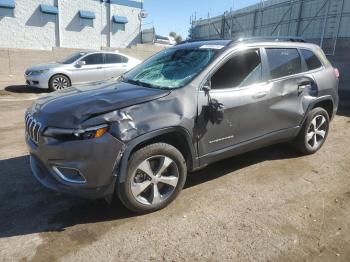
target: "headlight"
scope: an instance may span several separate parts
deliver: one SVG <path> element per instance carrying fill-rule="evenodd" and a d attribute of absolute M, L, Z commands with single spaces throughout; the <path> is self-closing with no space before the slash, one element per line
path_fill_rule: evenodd
<path fill-rule="evenodd" d="M 78 130 L 74 132 L 74 136 L 78 138 L 85 139 L 99 138 L 106 134 L 108 130 L 108 126 L 106 125 L 102 125 L 104 126 L 100 126 L 86 129 Z"/>
<path fill-rule="evenodd" d="M 84 129 L 71 129 L 51 128 L 47 128 L 44 132 L 44 136 L 51 137 L 53 137 L 66 140 L 72 140 L 77 139 L 84 140 L 88 139 L 99 138 L 106 134 L 107 133 L 109 128 L 108 125 L 101 125 L 97 126 Z"/>
<path fill-rule="evenodd" d="M 49 69 L 44 69 L 46 70 L 36 70 L 30 71 L 29 70 L 28 75 L 34 76 L 35 75 L 40 75 L 45 73 L 49 71 Z"/>

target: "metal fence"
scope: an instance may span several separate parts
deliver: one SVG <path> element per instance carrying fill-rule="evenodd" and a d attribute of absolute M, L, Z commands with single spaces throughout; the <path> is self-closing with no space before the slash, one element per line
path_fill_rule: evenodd
<path fill-rule="evenodd" d="M 331 55 L 335 53 L 337 42 L 339 38 L 350 38 L 350 0 L 270 0 L 232 12 L 227 12 L 221 16 L 193 21 L 190 33 L 192 39 L 222 38 L 227 39 L 234 39 L 242 37 L 259 36 L 299 36 L 318 44 L 324 49 L 327 54 Z"/>

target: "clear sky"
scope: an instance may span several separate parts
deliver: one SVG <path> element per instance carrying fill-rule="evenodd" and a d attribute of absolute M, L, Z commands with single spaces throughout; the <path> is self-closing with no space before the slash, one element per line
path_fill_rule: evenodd
<path fill-rule="evenodd" d="M 149 14 L 148 18 L 144 20 L 144 28 L 149 28 L 153 26 L 156 28 L 156 33 L 162 35 L 168 35 L 171 30 L 179 34 L 185 39 L 188 35 L 188 31 L 190 27 L 190 19 L 191 15 L 197 14 L 197 19 L 201 17 L 206 18 L 208 17 L 208 13 L 212 16 L 220 15 L 229 10 L 233 7 L 234 10 L 256 3 L 261 2 L 261 0 L 144 0 L 144 8 Z"/>

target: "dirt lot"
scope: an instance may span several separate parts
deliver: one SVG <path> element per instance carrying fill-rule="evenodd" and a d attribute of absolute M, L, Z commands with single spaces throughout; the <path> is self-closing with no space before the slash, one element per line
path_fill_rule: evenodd
<path fill-rule="evenodd" d="M 119 204 L 109 206 L 101 201 L 87 201 L 73 198 L 46 190 L 35 181 L 30 172 L 28 155 L 24 144 L 23 117 L 24 111 L 40 93 L 17 86 L 0 90 L 0 200 L 0 261 L 53 261 L 57 260 L 72 261 L 144 261 L 148 260 L 163 261 L 317 261 L 350 261 L 350 110 L 342 109 L 333 122 L 328 140 L 320 152 L 312 156 L 302 156 L 286 145 L 278 145 L 223 161 L 190 175 L 185 189 L 178 199 L 165 210 L 142 216 L 134 216 Z"/>

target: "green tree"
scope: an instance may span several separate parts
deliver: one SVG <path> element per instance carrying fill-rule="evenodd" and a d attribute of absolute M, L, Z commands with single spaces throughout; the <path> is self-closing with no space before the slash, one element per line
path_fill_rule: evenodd
<path fill-rule="evenodd" d="M 175 32 L 171 32 L 170 31 L 169 36 L 174 38 L 177 43 L 178 43 L 182 41 L 182 36 L 181 35 L 177 35 L 177 33 Z"/>

